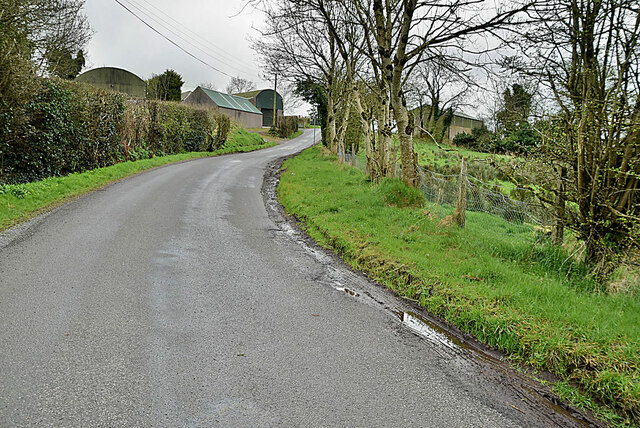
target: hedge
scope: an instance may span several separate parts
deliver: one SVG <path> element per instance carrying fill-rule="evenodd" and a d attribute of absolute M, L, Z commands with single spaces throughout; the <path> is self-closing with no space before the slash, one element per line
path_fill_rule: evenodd
<path fill-rule="evenodd" d="M 216 111 L 154 100 L 127 100 L 123 94 L 98 89 L 82 84 L 53 78 L 38 80 L 28 102 L 12 111 L 14 118 L 3 122 L 12 125 L 0 127 L 0 184 L 9 184 L 33 181 L 53 176 L 61 176 L 107 166 L 126 160 L 136 160 L 161 155 L 193 151 L 213 151 L 226 142 L 230 127 L 229 118 Z"/>
<path fill-rule="evenodd" d="M 298 124 L 299 120 L 297 116 L 283 116 L 278 119 L 278 127 L 277 132 L 279 137 L 284 138 L 288 138 L 298 131 Z"/>

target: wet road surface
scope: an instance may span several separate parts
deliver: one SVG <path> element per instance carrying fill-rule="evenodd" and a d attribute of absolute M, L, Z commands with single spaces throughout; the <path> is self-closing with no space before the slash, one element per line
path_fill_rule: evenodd
<path fill-rule="evenodd" d="M 483 359 L 429 328 L 398 299 L 300 238 L 300 234 L 277 212 L 269 182 L 261 193 L 267 163 L 312 144 L 312 131 L 281 146 L 257 152 L 196 160 L 156 169 L 118 182 L 0 235 L 0 426 L 332 426 L 430 426 L 445 427 L 583 426 L 563 412 L 556 413 L 490 357 Z"/>

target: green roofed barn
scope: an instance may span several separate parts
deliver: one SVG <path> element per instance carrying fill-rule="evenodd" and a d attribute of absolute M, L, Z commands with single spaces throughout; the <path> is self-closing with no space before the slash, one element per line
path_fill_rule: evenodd
<path fill-rule="evenodd" d="M 262 112 L 263 116 L 262 126 L 270 127 L 273 124 L 274 90 L 270 89 L 265 89 L 261 90 L 257 90 L 249 92 L 234 94 L 237 96 L 242 97 L 247 99 Z M 283 99 L 279 93 L 275 92 L 276 96 L 276 105 L 277 117 L 281 117 L 283 114 Z"/>
<path fill-rule="evenodd" d="M 100 67 L 84 72 L 75 79 L 76 81 L 86 83 L 98 88 L 121 92 L 137 98 L 145 98 L 146 94 L 146 83 L 138 76 L 124 69 L 113 67 Z"/>
<path fill-rule="evenodd" d="M 186 104 L 197 105 L 216 108 L 244 126 L 250 128 L 262 127 L 262 112 L 255 107 L 248 99 L 237 96 L 223 93 L 198 86 L 198 87 L 191 92 L 182 102 Z"/>

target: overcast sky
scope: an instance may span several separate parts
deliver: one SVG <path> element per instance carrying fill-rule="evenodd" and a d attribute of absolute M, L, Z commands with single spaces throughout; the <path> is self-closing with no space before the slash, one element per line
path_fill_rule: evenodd
<path fill-rule="evenodd" d="M 250 8 L 243 8 L 247 0 L 86 0 L 85 9 L 94 33 L 88 47 L 86 69 L 105 66 L 119 67 L 131 71 L 145 80 L 168 69 L 173 69 L 183 77 L 183 91 L 193 89 L 201 83 L 212 83 L 217 90 L 224 91 L 232 76 L 239 76 L 255 82 L 258 88 L 272 88 L 273 82 L 263 76 L 258 58 L 251 48 L 250 37 L 259 38 L 264 18 L 263 14 Z M 158 31 L 199 59 L 194 58 L 158 34 L 121 6 L 120 2 Z M 486 100 L 479 103 L 480 108 L 469 107 L 462 109 L 465 113 L 478 116 L 489 107 Z M 310 106 L 305 103 L 286 114 L 307 114 Z M 212 69 L 200 61 L 205 62 L 218 70 Z"/>
<path fill-rule="evenodd" d="M 263 26 L 263 17 L 260 12 L 249 9 L 242 10 L 243 0 L 118 0 L 159 31 L 201 60 L 220 70 L 216 71 L 185 53 L 148 27 L 114 0 L 86 0 L 85 9 L 94 34 L 87 48 L 87 69 L 105 66 L 119 67 L 130 71 L 145 79 L 169 69 L 175 70 L 184 80 L 183 90 L 193 89 L 202 82 L 212 83 L 216 89 L 223 91 L 231 78 L 225 74 L 251 79 L 260 88 L 272 87 L 272 83 L 265 81 L 262 75 L 258 59 L 250 47 L 249 36 L 258 37 L 257 29 Z"/>

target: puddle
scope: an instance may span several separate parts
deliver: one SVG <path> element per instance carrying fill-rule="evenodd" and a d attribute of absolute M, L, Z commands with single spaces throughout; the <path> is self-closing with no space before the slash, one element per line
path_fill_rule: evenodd
<path fill-rule="evenodd" d="M 528 393 L 534 398 L 540 396 L 546 400 L 546 404 L 550 407 L 556 412 L 565 416 L 573 420 L 578 423 L 582 426 L 587 427 L 594 427 L 595 425 L 589 423 L 583 418 L 581 414 L 577 412 L 575 413 L 571 412 L 567 409 L 558 403 L 558 399 L 553 396 L 545 394 L 541 394 L 528 386 L 521 383 L 520 387 Z"/>
<path fill-rule="evenodd" d="M 520 397 L 530 396 L 525 400 L 535 407 L 540 406 L 545 407 L 553 414 L 562 415 L 580 426 L 603 426 L 597 422 L 591 422 L 582 414 L 564 406 L 554 395 L 534 387 L 535 381 L 512 370 L 508 363 L 473 344 L 465 341 L 436 323 L 410 310 L 401 310 L 397 308 L 409 307 L 402 302 L 388 295 L 385 291 L 379 291 L 368 286 L 368 280 L 353 272 L 335 266 L 335 260 L 329 253 L 313 244 L 308 237 L 282 215 L 277 198 L 278 168 L 270 167 L 274 169 L 266 172 L 262 188 L 265 205 L 270 216 L 276 225 L 275 232 L 294 241 L 309 255 L 326 268 L 325 274 L 318 281 L 358 299 L 363 304 L 375 305 L 416 334 L 432 344 L 443 347 L 450 353 L 493 369 L 501 377 L 500 383 L 510 384 L 513 389 L 519 391 Z M 510 404 L 510 406 L 523 413 L 524 411 Z M 552 418 L 555 423 L 559 422 Z"/>
<path fill-rule="evenodd" d="M 303 234 L 299 231 L 282 217 L 279 210 L 279 204 L 277 198 L 277 185 L 280 178 L 275 174 L 266 174 L 262 188 L 263 197 L 268 213 L 277 225 L 276 232 L 283 234 L 303 248 L 304 251 L 311 255 L 321 264 L 326 266 L 332 262 L 332 258 L 323 252 L 307 244 L 303 238 Z"/>
<path fill-rule="evenodd" d="M 464 343 L 429 321 L 417 314 L 412 312 L 408 312 L 398 311 L 397 313 L 402 323 L 425 339 L 432 343 L 444 346 L 454 351 L 459 351 L 461 348 L 467 350 L 471 356 L 488 364 L 508 376 L 507 364 L 501 360 L 479 350 Z M 526 391 L 534 400 L 542 398 L 544 404 L 552 409 L 557 413 L 561 414 L 582 426 L 588 427 L 593 426 L 584 420 L 581 414 L 572 412 L 567 409 L 558 403 L 555 397 L 542 394 L 531 387 L 521 383 L 520 386 L 521 390 Z M 523 411 L 512 405 L 513 407 L 522 412 Z"/>
<path fill-rule="evenodd" d="M 435 344 L 443 345 L 452 350 L 458 351 L 458 346 L 451 341 L 446 335 L 437 331 L 425 320 L 420 317 L 416 314 L 411 312 L 398 312 L 401 321 L 405 325 L 425 339 Z"/>

